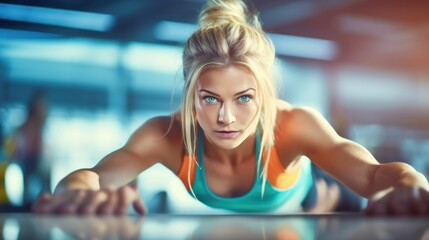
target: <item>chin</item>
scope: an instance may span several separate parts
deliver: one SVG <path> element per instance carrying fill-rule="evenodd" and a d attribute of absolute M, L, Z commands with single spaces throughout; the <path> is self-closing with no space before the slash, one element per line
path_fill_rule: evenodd
<path fill-rule="evenodd" d="M 221 139 L 223 140 L 218 140 L 214 142 L 218 147 L 227 150 L 231 150 L 236 148 L 244 141 L 241 141 L 237 139 L 231 139 L 227 140 Z"/>

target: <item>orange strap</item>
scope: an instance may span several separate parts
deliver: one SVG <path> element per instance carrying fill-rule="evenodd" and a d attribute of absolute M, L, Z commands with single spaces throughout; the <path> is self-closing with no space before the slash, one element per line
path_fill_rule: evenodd
<path fill-rule="evenodd" d="M 272 148 L 270 156 L 270 160 L 268 168 L 268 180 L 272 186 L 276 188 L 281 190 L 285 190 L 290 188 L 296 183 L 299 178 L 301 170 L 301 165 L 298 166 L 289 171 L 284 167 L 280 161 L 276 149 Z"/>
<path fill-rule="evenodd" d="M 186 186 L 187 190 L 190 190 L 192 188 L 189 186 L 192 186 L 195 179 L 196 158 L 194 156 L 193 161 L 190 161 L 190 160 L 189 156 L 185 155 L 183 158 L 182 164 L 178 174 L 178 176 L 184 184 Z M 189 164 L 191 164 L 190 177 L 190 184 L 188 181 Z"/>

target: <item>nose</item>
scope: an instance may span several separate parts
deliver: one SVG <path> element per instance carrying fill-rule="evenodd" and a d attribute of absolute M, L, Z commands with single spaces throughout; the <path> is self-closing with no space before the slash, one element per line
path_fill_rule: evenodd
<path fill-rule="evenodd" d="M 224 103 L 223 103 L 219 111 L 218 122 L 225 124 L 229 124 L 235 122 L 236 120 L 235 115 L 234 115 L 232 110 L 230 106 L 228 106 Z"/>

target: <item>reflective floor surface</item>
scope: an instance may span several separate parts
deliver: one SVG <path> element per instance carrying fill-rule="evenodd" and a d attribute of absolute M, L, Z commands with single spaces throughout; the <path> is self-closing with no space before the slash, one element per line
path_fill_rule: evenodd
<path fill-rule="evenodd" d="M 298 215 L 166 215 L 126 216 L 122 217 L 92 216 L 43 216 L 25 213 L 7 214 L 2 213 L 0 217 L 0 238 L 9 240 L 20 239 L 331 239 L 404 239 L 408 240 L 415 239 L 429 239 L 429 217 L 368 217 L 358 214 Z"/>

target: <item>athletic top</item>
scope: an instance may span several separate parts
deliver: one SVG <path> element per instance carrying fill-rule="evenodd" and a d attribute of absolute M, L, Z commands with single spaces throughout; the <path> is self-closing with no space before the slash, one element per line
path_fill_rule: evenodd
<path fill-rule="evenodd" d="M 311 161 L 306 157 L 302 157 L 297 167 L 291 171 L 285 169 L 282 165 L 274 148 L 271 151 L 270 159 L 268 169 L 268 175 L 263 196 L 262 191 L 263 180 L 261 175 L 263 164 L 256 168 L 256 178 L 252 188 L 246 194 L 236 197 L 222 197 L 212 192 L 207 184 L 203 159 L 204 139 L 203 130 L 200 128 L 198 132 L 197 160 L 190 161 L 189 156 L 184 156 L 182 165 L 179 171 L 178 176 L 186 187 L 189 193 L 199 201 L 210 207 L 219 208 L 236 212 L 249 213 L 283 211 L 299 211 L 303 209 L 301 205 L 314 183 L 311 171 Z M 255 165 L 260 153 L 260 137 L 258 133 L 256 135 L 256 145 L 255 150 L 256 152 Z M 189 186 L 188 177 L 188 168 L 190 163 L 191 165 L 191 173 L 190 177 L 192 188 Z M 198 164 L 196 168 L 196 161 Z"/>

